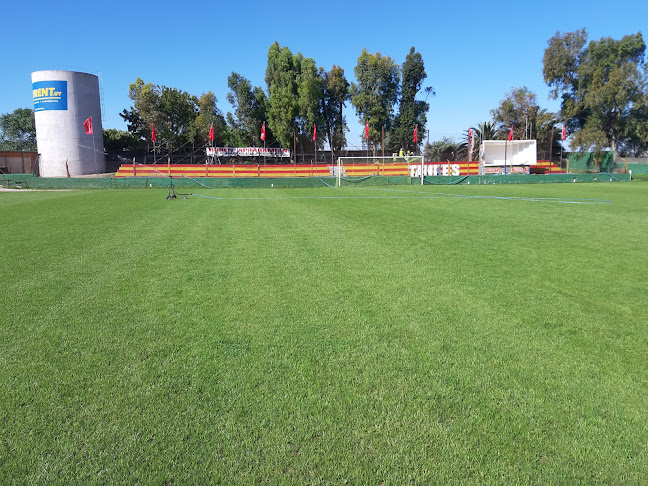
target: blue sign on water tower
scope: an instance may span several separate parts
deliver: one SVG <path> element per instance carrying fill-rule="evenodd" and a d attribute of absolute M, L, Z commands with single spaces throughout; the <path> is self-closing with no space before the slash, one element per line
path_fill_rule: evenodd
<path fill-rule="evenodd" d="M 34 111 L 57 110 L 67 110 L 67 81 L 58 81 L 52 80 L 50 81 L 40 81 L 32 83 L 33 91 Z"/>

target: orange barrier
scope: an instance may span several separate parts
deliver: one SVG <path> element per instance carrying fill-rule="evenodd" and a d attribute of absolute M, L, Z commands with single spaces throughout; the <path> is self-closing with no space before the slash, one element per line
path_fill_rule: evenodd
<path fill-rule="evenodd" d="M 215 177 L 219 178 L 260 177 L 278 178 L 283 177 L 330 177 L 336 175 L 337 165 L 321 164 L 259 164 L 255 165 L 241 164 L 219 164 L 215 165 L 193 164 L 135 164 L 122 164 L 114 177 L 166 177 L 170 175 L 176 177 Z M 421 168 L 418 164 L 397 163 L 393 164 L 368 164 L 348 165 L 343 168 L 346 176 L 356 177 L 376 175 L 385 176 L 420 176 L 420 169 L 416 175 L 416 170 Z M 426 175 L 479 175 L 479 162 L 456 161 L 454 162 L 425 162 L 426 171 L 435 172 Z M 536 166 L 549 173 L 566 173 L 560 167 L 548 161 L 538 161 Z"/>
<path fill-rule="evenodd" d="M 243 177 L 303 177 L 330 176 L 334 174 L 333 166 L 322 164 L 289 164 L 281 165 L 277 164 L 267 165 L 259 164 L 255 165 L 231 164 L 206 165 L 202 164 L 172 164 L 169 169 L 168 165 L 139 164 L 122 164 L 114 177 L 166 177 L 170 175 L 176 177 L 218 177 L 222 178 Z"/>

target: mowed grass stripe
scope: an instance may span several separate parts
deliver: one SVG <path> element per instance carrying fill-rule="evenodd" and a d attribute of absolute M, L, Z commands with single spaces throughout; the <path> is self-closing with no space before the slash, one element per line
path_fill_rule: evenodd
<path fill-rule="evenodd" d="M 641 313 L 645 303 L 645 255 L 640 244 L 645 215 L 635 207 L 646 202 L 646 186 L 613 184 L 451 188 L 458 194 L 611 199 L 614 204 L 593 206 L 549 205 L 530 201 L 457 199 L 377 200 L 240 200 L 235 198 L 365 193 L 359 189 L 207 191 L 226 200 L 191 199 L 168 201 L 160 190 L 12 194 L 0 197 L 0 205 L 8 208 L 2 241 L 12 257 L 0 264 L 10 297 L 2 306 L 2 378 L 7 385 L 0 394 L 4 448 L 0 470 L 4 478 L 47 482 L 104 481 L 271 483 L 334 482 L 613 482 L 639 483 L 645 479 L 646 333 Z M 449 192 L 448 188 L 419 188 L 415 191 Z"/>

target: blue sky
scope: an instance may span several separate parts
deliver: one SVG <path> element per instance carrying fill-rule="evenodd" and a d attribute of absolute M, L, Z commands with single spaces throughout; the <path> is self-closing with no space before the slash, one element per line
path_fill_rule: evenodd
<path fill-rule="evenodd" d="M 495 1 L 489 2 L 415 2 L 287 1 L 207 2 L 188 0 L 181 2 L 89 2 L 11 2 L 3 7 L 3 70 L 0 80 L 0 114 L 22 107 L 32 107 L 31 78 L 32 71 L 51 69 L 101 73 L 103 88 L 104 128 L 127 129 L 118 113 L 131 106 L 127 88 L 138 76 L 147 82 L 174 87 L 196 95 L 209 91 L 216 93 L 219 109 L 224 113 L 233 110 L 226 99 L 228 76 L 233 70 L 249 79 L 253 85 L 265 87 L 264 78 L 268 47 L 275 41 L 314 60 L 328 71 L 335 63 L 343 68 L 349 81 L 354 79 L 353 70 L 362 49 L 388 55 L 401 65 L 413 45 L 422 55 L 428 76 L 425 85 L 434 87 L 437 96 L 429 99 L 428 127 L 431 141 L 447 136 L 458 140 L 469 126 L 490 119 L 490 112 L 512 88 L 526 86 L 536 94 L 540 106 L 556 112 L 559 103 L 548 99 L 548 89 L 542 78 L 542 58 L 548 39 L 558 31 L 568 32 L 585 26 L 591 39 L 617 38 L 644 30 L 648 25 L 648 4 L 645 0 L 534 2 Z M 346 109 L 350 144 L 359 144 L 362 129 L 349 102 Z"/>

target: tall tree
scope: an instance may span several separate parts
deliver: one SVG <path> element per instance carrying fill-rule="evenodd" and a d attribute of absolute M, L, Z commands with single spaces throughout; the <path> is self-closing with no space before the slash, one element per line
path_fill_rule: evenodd
<path fill-rule="evenodd" d="M 422 141 L 420 136 L 415 145 L 412 134 L 414 129 L 418 125 L 418 134 L 426 133 L 426 115 L 429 105 L 426 101 L 416 100 L 417 95 L 423 87 L 423 83 L 427 76 L 421 54 L 416 51 L 412 46 L 402 66 L 402 80 L 400 101 L 394 137 L 395 146 L 391 147 L 394 151 L 402 147 L 407 152 L 416 150 Z"/>
<path fill-rule="evenodd" d="M 206 145 L 210 144 L 209 133 L 212 123 L 214 128 L 214 145 L 219 146 L 228 145 L 229 131 L 224 117 L 217 106 L 217 97 L 210 91 L 201 95 L 197 100 L 198 110 L 198 114 L 195 120 L 196 141 L 202 144 Z"/>
<path fill-rule="evenodd" d="M 146 83 L 138 77 L 135 82 L 129 85 L 129 97 L 133 102 L 133 106 L 129 110 L 125 110 L 119 115 L 128 123 L 128 130 L 140 140 L 150 140 L 151 125 L 155 124 L 159 146 L 165 144 L 169 148 L 176 148 L 194 142 L 196 137 L 196 129 L 195 120 L 199 113 L 198 98 L 186 92 L 173 88 Z"/>
<path fill-rule="evenodd" d="M 0 116 L 0 149 L 5 150 L 36 150 L 36 140 L 35 117 L 32 109 L 24 108 L 19 108 L 10 113 L 6 113 Z"/>
<path fill-rule="evenodd" d="M 324 90 L 322 102 L 322 111 L 325 119 L 329 144 L 335 152 L 336 152 L 346 145 L 346 136 L 347 126 L 343 111 L 346 102 L 349 98 L 349 89 L 350 85 L 344 74 L 344 70 L 340 66 L 333 65 L 332 70 L 322 72 L 323 84 Z"/>
<path fill-rule="evenodd" d="M 198 98 L 184 91 L 173 88 L 162 86 L 159 106 L 160 114 L 162 120 L 159 127 L 158 132 L 163 140 L 172 143 L 172 147 L 178 147 L 192 143 L 196 140 L 196 128 L 195 121 L 199 113 Z"/>
<path fill-rule="evenodd" d="M 293 135 L 297 130 L 297 118 L 299 111 L 299 97 L 297 80 L 298 74 L 293 55 L 289 48 L 280 46 L 276 41 L 269 47 L 265 80 L 269 92 L 268 103 L 268 125 L 272 130 L 276 138 L 284 148 L 292 146 Z"/>
<path fill-rule="evenodd" d="M 130 132 L 116 129 L 105 129 L 103 132 L 104 147 L 106 151 L 110 152 L 135 149 L 141 147 L 143 141 L 139 140 L 132 134 Z"/>
<path fill-rule="evenodd" d="M 313 146 L 313 128 L 315 124 L 320 125 L 320 131 L 316 132 L 316 137 L 319 143 L 325 136 L 323 128 L 323 118 L 321 108 L 321 101 L 324 97 L 323 90 L 323 81 L 321 75 L 316 66 L 315 61 L 311 58 L 303 57 L 300 53 L 295 56 L 295 66 L 297 75 L 298 105 L 299 108 L 297 121 L 298 133 L 302 134 L 302 143 L 306 142 L 306 146 Z"/>
<path fill-rule="evenodd" d="M 229 92 L 227 98 L 234 108 L 234 113 L 227 113 L 227 119 L 231 128 L 234 139 L 232 145 L 251 146 L 258 146 L 263 145 L 259 138 L 262 124 L 267 119 L 266 108 L 268 100 L 261 87 L 252 87 L 250 81 L 236 72 L 232 72 L 228 79 Z M 266 126 L 266 140 L 274 140 L 270 126 Z"/>
<path fill-rule="evenodd" d="M 588 43 L 585 28 L 577 31 L 564 34 L 558 32 L 549 40 L 543 56 L 543 73 L 545 82 L 552 88 L 551 95 L 555 98 L 562 96 L 561 117 L 567 122 L 573 137 L 572 143 L 578 149 L 584 151 L 601 151 L 609 148 L 618 156 L 625 146 L 636 141 L 640 143 L 648 143 L 648 72 L 644 64 L 645 44 L 641 33 L 626 36 L 619 40 L 604 38 Z"/>
<path fill-rule="evenodd" d="M 151 125 L 157 122 L 158 126 L 160 122 L 157 118 L 157 106 L 160 94 L 157 86 L 152 83 L 145 83 L 142 79 L 138 77 L 135 82 L 129 85 L 129 97 L 133 102 L 133 106 L 129 109 L 124 109 L 120 115 L 127 123 L 128 131 L 138 139 L 144 140 L 148 140 L 150 135 Z"/>
<path fill-rule="evenodd" d="M 507 137 L 512 125 L 514 128 L 514 138 L 519 139 L 523 139 L 534 138 L 534 128 L 537 127 L 537 118 L 540 107 L 536 100 L 536 95 L 525 86 L 520 88 L 513 88 L 501 101 L 499 106 L 495 109 L 491 110 L 491 114 L 495 123 L 497 124 L 499 134 L 503 137 Z"/>
<path fill-rule="evenodd" d="M 374 142 L 375 147 L 383 127 L 389 131 L 394 125 L 394 108 L 400 93 L 400 67 L 388 56 L 383 56 L 378 52 L 371 55 L 365 48 L 359 57 L 354 71 L 357 82 L 351 84 L 351 101 L 362 124 L 368 123 L 370 140 Z"/>

